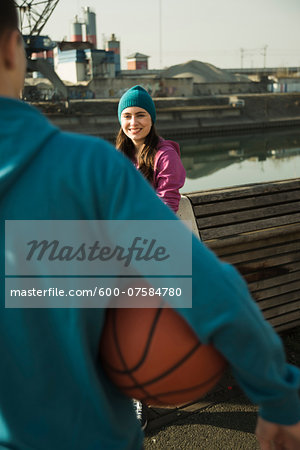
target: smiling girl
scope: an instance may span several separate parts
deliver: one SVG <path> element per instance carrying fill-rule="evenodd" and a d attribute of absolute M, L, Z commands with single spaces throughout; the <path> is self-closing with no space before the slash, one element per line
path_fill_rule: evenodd
<path fill-rule="evenodd" d="M 130 89 L 121 97 L 118 108 L 118 115 L 121 126 L 116 142 L 116 147 L 130 159 L 147 180 L 151 183 L 160 199 L 175 212 L 177 212 L 180 199 L 179 189 L 184 185 L 185 179 L 185 170 L 181 162 L 179 145 L 175 142 L 161 138 L 157 133 L 155 128 L 156 114 L 155 106 L 151 97 L 145 89 L 137 85 Z"/>

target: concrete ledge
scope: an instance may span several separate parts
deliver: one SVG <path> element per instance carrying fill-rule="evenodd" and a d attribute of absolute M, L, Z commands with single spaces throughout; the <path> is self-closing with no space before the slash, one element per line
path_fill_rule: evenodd
<path fill-rule="evenodd" d="M 160 98 L 154 99 L 157 110 L 157 130 L 164 138 L 179 139 L 188 136 L 213 136 L 270 129 L 280 127 L 298 127 L 300 123 L 300 93 L 293 94 L 257 94 L 240 96 L 245 102 L 245 107 L 241 109 L 233 108 L 228 104 L 229 100 L 228 96 L 197 98 Z M 117 117 L 117 111 L 118 99 L 71 101 L 68 109 L 58 105 L 47 103 L 35 104 L 38 108 L 42 110 L 54 124 L 66 130 L 75 131 L 80 130 L 85 133 L 102 137 L 113 140 L 119 128 L 119 123 Z"/>

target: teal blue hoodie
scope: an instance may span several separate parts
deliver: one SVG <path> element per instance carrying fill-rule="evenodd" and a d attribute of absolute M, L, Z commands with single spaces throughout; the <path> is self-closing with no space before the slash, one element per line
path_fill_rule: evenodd
<path fill-rule="evenodd" d="M 12 99 L 0 98 L 0 187 L 1 273 L 0 356 L 1 360 L 0 381 L 0 448 L 51 450 L 137 449 L 142 447 L 143 436 L 133 410 L 131 402 L 111 384 L 103 373 L 98 358 L 98 349 L 105 309 L 4 309 L 4 220 L 122 220 L 177 220 L 175 215 L 158 199 L 153 190 L 132 165 L 109 144 L 99 139 L 62 132 L 55 128 L 37 111 L 26 104 Z M 250 297 L 245 284 L 234 268 L 219 261 L 212 252 L 193 237 L 193 309 L 178 309 L 193 328 L 203 343 L 211 343 L 222 352 L 231 365 L 235 377 L 250 399 L 259 405 L 262 418 L 279 423 L 290 424 L 300 421 L 300 404 L 297 392 L 300 382 L 299 370 L 287 364 L 280 340 L 263 318 L 257 306 Z M 181 233 L 189 233 L 183 224 Z"/>

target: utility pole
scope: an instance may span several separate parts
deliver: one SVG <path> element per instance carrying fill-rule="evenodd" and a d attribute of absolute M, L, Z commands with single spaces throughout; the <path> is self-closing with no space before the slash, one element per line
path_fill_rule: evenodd
<path fill-rule="evenodd" d="M 240 49 L 241 55 L 241 69 L 243 69 L 243 65 L 244 53 L 244 48 L 242 48 Z"/>
<path fill-rule="evenodd" d="M 159 63 L 160 67 L 158 68 L 162 69 L 162 0 L 159 0 Z"/>
<path fill-rule="evenodd" d="M 263 59 L 264 64 L 263 67 L 266 68 L 266 64 L 267 48 L 269 46 L 265 45 L 263 48 L 263 55 L 264 61 Z"/>

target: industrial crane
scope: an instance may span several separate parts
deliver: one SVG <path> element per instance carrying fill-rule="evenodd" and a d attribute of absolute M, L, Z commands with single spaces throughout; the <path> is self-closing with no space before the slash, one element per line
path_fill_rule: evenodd
<path fill-rule="evenodd" d="M 17 6 L 19 10 L 20 20 L 20 25 L 22 34 L 31 36 L 33 38 L 40 35 L 41 32 L 51 15 L 60 0 L 17 0 Z"/>
<path fill-rule="evenodd" d="M 41 59 L 31 60 L 32 53 L 35 53 L 47 50 L 52 50 L 56 44 L 54 44 L 48 36 L 40 35 L 43 29 L 58 3 L 60 0 L 14 0 L 19 11 L 20 28 L 24 39 L 28 60 L 28 69 L 32 71 L 36 71 L 40 72 L 51 81 L 59 93 L 66 99 L 68 98 L 68 92 L 67 88 L 55 72 L 52 66 L 45 60 Z"/>

